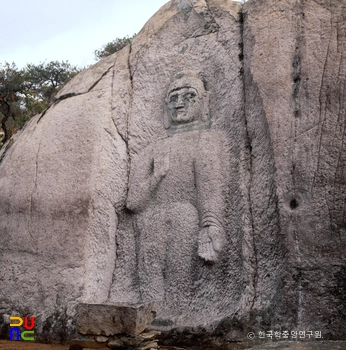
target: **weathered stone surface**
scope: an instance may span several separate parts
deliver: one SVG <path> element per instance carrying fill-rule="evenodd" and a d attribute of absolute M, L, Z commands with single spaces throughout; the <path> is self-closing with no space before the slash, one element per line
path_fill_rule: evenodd
<path fill-rule="evenodd" d="M 70 341 L 70 348 L 77 347 L 94 349 L 100 349 L 105 347 L 105 344 L 100 343 L 96 341 L 93 339 L 74 339 Z"/>
<path fill-rule="evenodd" d="M 108 341 L 108 337 L 100 336 L 99 336 L 95 338 L 96 341 L 100 343 L 104 343 Z"/>
<path fill-rule="evenodd" d="M 114 305 L 110 304 L 105 304 L 101 305 L 97 304 L 79 304 L 78 307 L 77 332 L 84 334 L 93 334 L 98 335 L 102 334 L 107 336 L 121 334 L 127 334 L 131 336 L 135 336 L 139 334 L 149 327 L 156 314 L 153 304 L 148 303 L 146 304 L 139 304 L 135 305 L 121 304 Z"/>
<path fill-rule="evenodd" d="M 138 349 L 138 350 L 142 350 L 157 349 L 158 347 L 158 343 L 154 341 L 151 341 L 139 346 Z"/>
<path fill-rule="evenodd" d="M 88 93 L 90 91 L 97 85 L 97 89 L 100 90 L 100 88 L 109 88 L 109 85 L 107 81 L 102 79 L 105 75 L 112 74 L 112 70 L 114 66 L 114 56 L 112 55 L 105 59 L 100 61 L 91 68 L 93 69 L 87 69 L 83 71 L 72 79 L 69 84 L 64 87 L 56 96 L 56 100 L 60 100 L 79 95 Z"/>
<path fill-rule="evenodd" d="M 250 0 L 245 4 L 222 0 L 171 0 L 153 16 L 129 46 L 76 76 L 58 95 L 56 102 L 46 113 L 36 117 L 0 151 L 0 282 L 0 327 L 6 337 L 9 314 L 33 314 L 37 320 L 35 331 L 40 340 L 68 340 L 75 332 L 76 308 L 79 303 L 97 304 L 158 302 L 158 316 L 153 326 L 168 331 L 162 337 L 166 342 L 182 337 L 190 344 L 198 333 L 200 340 L 214 345 L 246 340 L 248 332 L 288 329 L 321 331 L 325 340 L 345 338 L 346 283 L 345 230 L 345 181 L 346 49 L 346 4 L 338 0 Z M 87 318 L 79 326 L 89 328 Z"/>
<path fill-rule="evenodd" d="M 250 192 L 253 228 L 254 258 L 253 278 L 255 293 L 252 310 L 266 309 L 271 328 L 289 326 L 304 330 L 321 330 L 325 337 L 345 337 L 343 316 L 345 301 L 343 294 L 346 289 L 345 278 L 345 252 L 342 248 L 346 239 L 344 213 L 345 191 L 345 145 L 344 141 L 345 95 L 344 84 L 346 77 L 345 44 L 346 36 L 344 15 L 346 3 L 338 1 L 291 1 L 279 2 L 269 0 L 265 1 L 249 1 L 244 7 L 244 72 L 245 94 L 245 110 L 247 130 L 251 145 L 251 183 Z M 276 291 L 270 299 L 271 290 Z"/>
<path fill-rule="evenodd" d="M 150 340 L 154 339 L 158 336 L 161 335 L 161 332 L 157 331 L 151 331 L 149 332 L 145 332 L 140 334 L 139 337 L 143 340 Z"/>
<path fill-rule="evenodd" d="M 125 346 L 135 346 L 139 345 L 143 341 L 141 337 L 139 336 L 135 336 L 137 337 L 121 337 L 120 340 L 123 344 Z"/>
<path fill-rule="evenodd" d="M 115 340 L 111 340 L 108 344 L 108 347 L 112 349 L 123 348 L 124 346 L 124 344 L 122 340 L 118 339 L 113 339 Z"/>
<path fill-rule="evenodd" d="M 101 302 L 106 301 L 111 283 L 115 260 L 115 233 L 118 221 L 115 208 L 121 206 L 126 197 L 127 161 L 126 143 L 119 135 L 111 114 L 113 72 L 110 71 L 87 93 L 63 100 L 52 106 L 45 115 L 33 118 L 24 131 L 7 151 L 0 164 L 0 197 L 1 267 L 0 271 L 1 286 L 0 309 L 3 314 L 15 309 L 17 314 L 33 314 L 37 321 L 35 332 L 42 339 L 62 340 L 69 337 L 74 328 L 71 323 L 78 300 Z M 113 65 L 121 55 L 126 55 L 126 50 L 117 56 L 113 56 Z"/>
<path fill-rule="evenodd" d="M 158 314 L 155 324 L 163 328 L 186 325 L 195 326 L 219 319 L 237 308 L 243 290 L 242 263 L 240 259 L 243 218 L 240 213 L 245 205 L 243 193 L 247 189 L 240 184 L 243 164 L 242 144 L 245 145 L 245 124 L 241 114 L 243 98 L 240 75 L 239 45 L 241 41 L 239 16 L 240 4 L 230 2 L 227 11 L 217 7 L 215 1 L 211 7 L 204 1 L 195 2 L 192 6 L 187 2 L 172 1 L 163 7 L 162 12 L 152 19 L 133 41 L 130 56 L 130 66 L 132 77 L 132 89 L 131 112 L 128 119 L 128 141 L 131 166 L 129 192 L 127 207 L 133 212 L 126 212 L 120 219 L 118 229 L 118 263 L 116 267 L 110 297 L 112 301 L 159 300 Z M 209 110 L 209 116 L 186 131 L 176 132 L 167 126 L 167 101 L 169 89 L 179 71 L 192 71 L 201 77 L 205 85 L 195 82 L 202 102 Z M 206 228 L 203 233 L 203 216 L 209 209 L 223 230 L 217 229 L 222 248 L 217 256 L 204 259 L 197 242 L 203 240 L 203 234 L 208 235 Z M 150 164 L 150 157 L 154 158 L 157 169 L 162 159 L 169 169 L 158 189 L 157 197 L 143 205 L 139 202 L 151 177 L 144 173 Z M 232 205 L 228 209 L 225 204 L 228 199 L 232 192 Z M 155 34 L 148 29 L 153 25 L 161 27 Z M 223 238 L 222 231 L 228 233 Z M 205 260 L 215 260 L 211 264 Z"/>

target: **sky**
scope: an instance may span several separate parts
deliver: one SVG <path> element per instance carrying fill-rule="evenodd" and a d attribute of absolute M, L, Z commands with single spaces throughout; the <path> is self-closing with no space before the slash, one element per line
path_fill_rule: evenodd
<path fill-rule="evenodd" d="M 48 0 L 15 0 L 15 6 L 9 6 L 8 0 L 0 0 L 0 32 L 2 36 L 0 50 L 0 63 L 13 62 L 20 68 L 24 67 L 27 63 L 49 62 L 54 60 L 63 61 L 68 61 L 73 65 L 81 68 L 96 63 L 93 52 L 113 40 L 138 33 L 151 16 L 169 0 L 60 0 L 56 1 Z"/>

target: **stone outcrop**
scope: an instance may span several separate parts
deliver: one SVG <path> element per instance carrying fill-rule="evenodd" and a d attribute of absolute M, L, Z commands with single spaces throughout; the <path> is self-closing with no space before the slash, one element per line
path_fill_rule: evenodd
<path fill-rule="evenodd" d="M 187 343 L 192 340 L 188 332 L 204 334 L 204 340 L 219 338 L 226 342 L 245 340 L 248 332 L 283 330 L 321 331 L 325 338 L 341 339 L 345 333 L 346 264 L 343 249 L 345 239 L 345 94 L 346 4 L 337 0 L 302 0 L 298 1 L 250 0 L 245 4 L 222 0 L 172 1 L 165 5 L 151 18 L 129 46 L 82 72 L 63 88 L 48 111 L 32 119 L 0 152 L 0 307 L 2 334 L 6 336 L 9 316 L 33 314 L 37 320 L 35 332 L 40 340 L 67 340 L 76 335 L 76 312 L 78 303 L 99 304 L 157 302 L 158 308 L 153 327 L 168 331 L 162 339 L 168 343 L 176 336 L 176 329 L 182 330 Z"/>
<path fill-rule="evenodd" d="M 114 67 L 114 57 L 98 64 L 84 74 L 85 87 L 79 89 L 73 94 L 68 91 L 69 99 L 65 94 L 43 115 L 33 118 L 11 146 L 2 148 L 0 177 L 1 189 L 0 208 L 1 256 L 1 297 L 0 306 L 3 325 L 8 326 L 7 321 L 12 314 L 36 316 L 37 322 L 36 334 L 42 339 L 63 340 L 75 328 L 71 323 L 76 311 L 76 305 L 81 301 L 103 302 L 107 299 L 115 263 L 116 245 L 115 235 L 118 219 L 115 208 L 120 207 L 126 198 L 127 170 L 127 148 L 112 118 L 112 88 L 114 73 L 109 71 L 109 60 Z M 118 55 L 120 61 L 129 48 Z"/>
<path fill-rule="evenodd" d="M 280 273 L 281 282 L 277 286 L 277 309 L 271 314 L 282 314 L 276 322 L 283 326 L 307 330 L 323 330 L 325 337 L 339 337 L 345 335 L 343 315 L 345 308 L 345 253 L 343 247 L 345 239 L 345 154 L 345 98 L 344 85 L 346 80 L 345 41 L 345 3 L 337 1 L 286 1 L 276 5 L 271 1 L 251 1 L 244 6 L 244 29 L 243 34 L 244 56 L 245 111 L 249 139 L 251 143 L 251 172 L 252 180 L 250 192 L 257 261 L 256 290 L 261 291 L 255 299 L 254 307 L 259 310 L 265 302 L 263 291 L 269 286 L 271 262 L 262 255 L 271 239 L 279 239 L 285 246 L 285 256 L 271 255 L 275 259 L 283 259 L 285 265 Z"/>

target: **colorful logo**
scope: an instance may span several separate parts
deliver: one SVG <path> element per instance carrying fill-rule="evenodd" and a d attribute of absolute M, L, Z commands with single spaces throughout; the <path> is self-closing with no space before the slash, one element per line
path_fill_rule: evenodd
<path fill-rule="evenodd" d="M 35 319 L 33 315 L 30 318 L 30 323 L 28 316 L 24 317 L 24 319 L 18 316 L 11 316 L 10 319 L 10 329 L 9 336 L 10 340 L 15 340 L 34 341 L 34 323 Z M 19 328 L 23 326 L 25 330 L 22 330 Z"/>

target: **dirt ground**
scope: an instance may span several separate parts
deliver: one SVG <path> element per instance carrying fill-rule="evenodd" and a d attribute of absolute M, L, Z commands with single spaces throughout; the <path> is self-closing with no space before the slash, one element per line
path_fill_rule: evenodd
<path fill-rule="evenodd" d="M 69 346 L 67 345 L 60 345 L 44 344 L 27 341 L 12 341 L 0 340 L 0 350 L 68 350 Z M 186 349 L 175 347 L 160 347 L 160 350 L 184 350 Z"/>
<path fill-rule="evenodd" d="M 43 344 L 27 341 L 12 341 L 0 340 L 0 349 L 3 350 L 67 350 L 68 346 L 61 345 Z"/>
<path fill-rule="evenodd" d="M 69 346 L 67 345 L 60 345 L 44 344 L 27 341 L 12 341 L 0 340 L 0 350 L 68 350 Z M 171 347 L 160 347 L 160 350 L 184 350 L 183 348 Z"/>
<path fill-rule="evenodd" d="M 253 347 L 249 350 L 272 350 L 270 349 L 283 350 L 346 350 L 346 341 L 320 341 L 318 342 L 277 342 L 267 343 Z M 0 350 L 68 350 L 69 347 L 66 345 L 60 345 L 44 344 L 27 341 L 12 341 L 0 340 Z M 159 350 L 184 350 L 189 348 L 172 347 L 168 347 L 162 346 Z"/>

